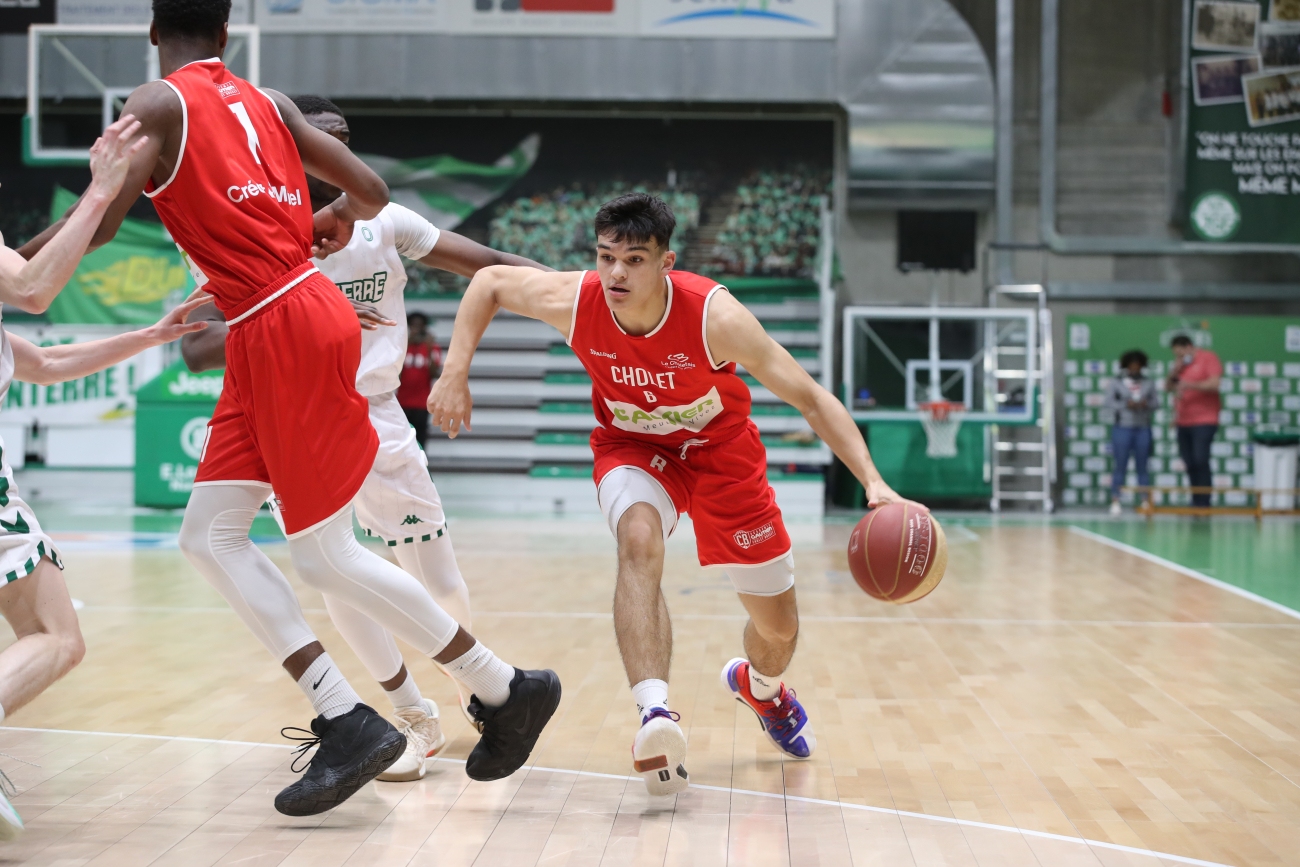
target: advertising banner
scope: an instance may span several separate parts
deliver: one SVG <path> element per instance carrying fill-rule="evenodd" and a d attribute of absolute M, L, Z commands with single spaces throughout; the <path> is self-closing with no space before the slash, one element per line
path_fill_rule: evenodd
<path fill-rule="evenodd" d="M 1189 78 L 1187 100 L 1188 136 L 1186 162 L 1187 238 L 1202 241 L 1300 244 L 1300 4 L 1290 0 L 1196 0 L 1191 4 Z"/>
<path fill-rule="evenodd" d="M 179 360 L 142 387 L 137 395 L 138 405 L 135 442 L 135 497 L 137 505 L 160 507 L 184 506 L 187 501 L 203 450 L 208 424 L 223 386 L 224 374 L 222 370 L 191 374 Z"/>
<path fill-rule="evenodd" d="M 413 32 L 458 34 L 556 36 L 653 36 L 675 38 L 805 39 L 834 37 L 835 0 L 256 0 L 256 22 L 266 32 Z"/>
<path fill-rule="evenodd" d="M 126 218 L 114 240 L 84 256 L 73 277 L 49 307 L 48 316 L 52 322 L 62 324 L 118 324 L 147 325 L 157 321 L 164 314 L 164 303 L 170 300 L 169 308 L 184 299 L 195 286 L 178 250 L 161 224 Z M 56 188 L 51 209 L 51 221 L 57 220 L 76 200 L 76 196 L 63 188 Z"/>

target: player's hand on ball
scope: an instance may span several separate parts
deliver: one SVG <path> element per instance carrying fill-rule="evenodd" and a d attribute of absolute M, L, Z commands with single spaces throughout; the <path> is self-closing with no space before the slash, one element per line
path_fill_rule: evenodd
<path fill-rule="evenodd" d="M 133 115 L 126 114 L 108 126 L 90 149 L 90 167 L 92 174 L 92 189 L 108 198 L 115 197 L 124 183 L 132 158 L 148 140 L 147 136 L 135 137 L 142 125 Z"/>
<path fill-rule="evenodd" d="M 431 415 L 432 422 L 451 438 L 456 438 L 462 425 L 467 430 L 472 430 L 470 423 L 472 407 L 472 399 L 467 381 L 457 377 L 443 376 L 435 382 L 427 402 L 427 407 Z"/>
<path fill-rule="evenodd" d="M 882 479 L 877 478 L 866 485 L 865 490 L 868 508 L 874 509 L 879 506 L 891 503 L 908 502 L 898 494 Z"/>
<path fill-rule="evenodd" d="M 169 343 L 187 334 L 203 330 L 208 327 L 208 322 L 202 319 L 188 324 L 185 319 L 196 309 L 211 301 L 211 296 L 205 293 L 195 292 L 156 323 L 144 330 L 148 333 L 151 340 L 157 345 Z"/>
<path fill-rule="evenodd" d="M 372 331 L 376 330 L 381 326 L 395 326 L 395 322 L 387 318 L 374 306 L 351 300 L 352 305 L 358 317 L 359 322 L 362 329 Z"/>

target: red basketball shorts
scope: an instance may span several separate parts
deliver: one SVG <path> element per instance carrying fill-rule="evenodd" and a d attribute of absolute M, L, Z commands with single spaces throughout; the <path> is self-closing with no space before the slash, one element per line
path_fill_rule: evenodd
<path fill-rule="evenodd" d="M 671 446 L 627 438 L 597 427 L 590 440 L 595 456 L 594 478 L 598 488 L 606 475 L 618 467 L 633 467 L 644 471 L 664 488 L 679 513 L 687 513 L 693 521 L 699 562 L 702 566 L 761 565 L 778 560 L 791 551 L 791 542 L 766 474 L 766 451 L 752 420 L 740 434 L 715 442 L 703 436 L 696 438 L 705 442 Z"/>
<path fill-rule="evenodd" d="M 349 505 L 373 465 L 379 441 L 368 416 L 368 402 L 354 388 L 360 356 L 360 327 L 355 313 L 336 286 L 317 271 L 243 321 L 231 326 L 226 343 L 227 366 L 222 393 L 209 425 L 207 439 L 195 481 L 196 486 L 234 482 L 262 484 L 273 487 L 279 499 L 287 536 L 300 534 L 333 517 Z"/>

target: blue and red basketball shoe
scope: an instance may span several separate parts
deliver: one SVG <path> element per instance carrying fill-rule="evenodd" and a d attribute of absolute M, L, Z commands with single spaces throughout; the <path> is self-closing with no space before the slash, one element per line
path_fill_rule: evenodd
<path fill-rule="evenodd" d="M 757 716 L 765 732 L 774 745 L 787 756 L 799 759 L 807 759 L 815 749 L 816 739 L 806 713 L 795 694 L 782 683 L 777 698 L 763 702 L 751 694 L 749 674 L 750 663 L 740 657 L 729 661 L 722 671 L 721 677 L 724 687 L 732 693 L 738 701 L 750 708 Z"/>

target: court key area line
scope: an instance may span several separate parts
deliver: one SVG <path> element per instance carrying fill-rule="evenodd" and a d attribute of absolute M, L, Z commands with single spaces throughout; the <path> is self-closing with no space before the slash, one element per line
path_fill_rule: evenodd
<path fill-rule="evenodd" d="M 1300 611 L 1291 608 L 1237 586 L 1214 578 L 1203 573 L 1141 549 L 1075 525 L 1070 525 L 1068 529 L 1072 533 L 1151 562 L 1183 575 L 1260 604 L 1300 621 Z"/>
<path fill-rule="evenodd" d="M 1081 845 L 1201 867 L 1234 867 L 1226 864 L 1101 841 L 976 821 L 852 803 L 785 794 L 691 783 L 689 787 L 702 790 L 832 807 L 1008 833 L 1034 838 Z M 295 746 L 266 743 L 192 737 L 9 726 L 0 726 L 0 733 L 7 731 L 142 739 L 291 750 Z M 525 765 L 521 770 L 615 780 L 642 782 L 640 777 L 530 765 Z M 432 761 L 463 766 L 465 760 L 434 757 Z"/>

